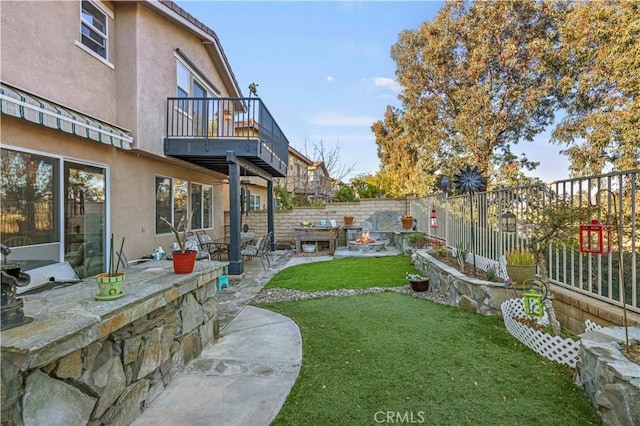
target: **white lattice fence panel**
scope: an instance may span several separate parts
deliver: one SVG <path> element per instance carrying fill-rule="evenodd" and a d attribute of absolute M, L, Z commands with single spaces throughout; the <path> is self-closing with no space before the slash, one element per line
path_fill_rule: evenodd
<path fill-rule="evenodd" d="M 575 367 L 579 354 L 580 342 L 572 339 L 564 339 L 558 336 L 553 336 L 530 327 L 518 321 L 517 318 L 526 318 L 523 299 L 510 299 L 502 303 L 501 308 L 504 322 L 507 329 L 513 336 L 537 353 L 552 361 Z"/>
<path fill-rule="evenodd" d="M 595 331 L 596 330 L 600 330 L 602 327 L 596 323 L 588 319 L 586 319 L 585 322 L 585 332 Z"/>
<path fill-rule="evenodd" d="M 503 279 L 507 278 L 506 267 L 503 267 L 499 262 L 489 258 L 476 254 L 475 257 L 476 268 L 486 272 L 490 268 L 494 268 L 496 272 L 496 276 Z M 474 257 L 473 253 L 469 253 L 465 260 L 467 264 L 473 265 L 474 261 Z M 452 253 L 455 258 L 456 255 L 456 249 L 452 248 Z"/>

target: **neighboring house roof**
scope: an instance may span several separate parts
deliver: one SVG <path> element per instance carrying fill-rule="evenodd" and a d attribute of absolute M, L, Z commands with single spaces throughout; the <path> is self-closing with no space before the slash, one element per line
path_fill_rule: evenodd
<path fill-rule="evenodd" d="M 317 169 L 321 169 L 324 173 L 325 176 L 329 177 L 329 173 L 324 162 L 322 161 L 314 161 L 312 166 L 317 170 Z"/>
<path fill-rule="evenodd" d="M 183 9 L 171 0 L 147 0 L 143 3 L 153 7 L 157 10 L 186 27 L 203 38 L 203 42 L 207 50 L 212 49 L 214 50 L 209 52 L 213 60 L 220 68 L 225 70 L 227 75 L 222 74 L 223 77 L 227 77 L 227 81 L 230 91 L 234 91 L 237 93 L 232 93 L 232 97 L 243 97 L 242 92 L 219 40 L 215 32 Z M 222 59 L 222 63 L 217 61 L 218 58 Z"/>
<path fill-rule="evenodd" d="M 300 160 L 308 165 L 312 165 L 313 161 L 298 151 L 290 145 L 289 144 L 288 150 L 290 155 L 292 155 L 296 157 Z"/>

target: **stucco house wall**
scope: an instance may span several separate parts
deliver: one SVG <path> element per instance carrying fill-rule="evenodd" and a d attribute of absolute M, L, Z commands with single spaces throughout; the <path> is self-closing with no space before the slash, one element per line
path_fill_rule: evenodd
<path fill-rule="evenodd" d="M 185 162 L 164 156 L 163 140 L 166 130 L 166 98 L 176 96 L 176 49 L 180 49 L 216 87 L 224 97 L 239 89 L 230 87 L 219 70 L 203 37 L 196 29 L 177 24 L 175 18 L 159 13 L 157 9 L 166 6 L 141 2 L 94 2 L 103 10 L 108 11 L 109 53 L 107 61 L 97 59 L 79 46 L 81 2 L 55 1 L 51 2 L 5 2 L 1 4 L 2 81 L 97 119 L 129 130 L 134 140 L 130 151 L 76 136 L 2 114 L 1 140 L 3 147 L 33 152 L 106 168 L 109 212 L 109 231 L 117 237 L 126 236 L 125 252 L 130 259 L 147 254 L 161 244 L 166 251 L 173 240 L 172 234 L 155 235 L 155 177 L 162 176 L 213 186 L 213 227 L 205 229 L 214 239 L 224 235 L 225 176 Z"/>
<path fill-rule="evenodd" d="M 115 97 L 116 85 L 116 75 L 113 69 L 75 44 L 80 35 L 80 20 L 81 2 L 53 1 L 55 2 L 1 2 L 1 35 L 2 51 L 1 60 L 2 80 L 40 95 L 61 104 L 112 123 L 117 122 Z M 113 3 L 104 1 L 101 5 L 113 13 Z M 114 20 L 108 19 L 109 31 L 117 31 Z M 109 47 L 109 57 L 113 59 L 115 50 L 112 42 Z"/>

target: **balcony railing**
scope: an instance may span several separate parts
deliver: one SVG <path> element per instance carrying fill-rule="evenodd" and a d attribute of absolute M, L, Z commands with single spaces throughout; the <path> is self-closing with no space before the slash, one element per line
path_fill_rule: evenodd
<path fill-rule="evenodd" d="M 300 193 L 308 195 L 312 195 L 324 198 L 333 197 L 334 193 L 331 180 L 323 176 L 318 176 L 311 178 L 307 176 L 288 176 L 287 179 L 288 185 L 286 186 L 296 193 Z"/>
<path fill-rule="evenodd" d="M 231 140 L 258 139 L 267 150 L 286 163 L 289 143 L 286 137 L 267 108 L 259 98 L 167 98 L 167 121 L 166 135 L 168 139 Z"/>

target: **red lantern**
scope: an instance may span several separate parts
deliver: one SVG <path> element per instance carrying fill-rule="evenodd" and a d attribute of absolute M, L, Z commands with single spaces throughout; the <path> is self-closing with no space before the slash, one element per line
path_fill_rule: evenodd
<path fill-rule="evenodd" d="M 438 227 L 437 222 L 436 210 L 434 209 L 433 208 L 431 212 L 430 223 L 430 227 L 432 228 L 436 228 Z"/>
<path fill-rule="evenodd" d="M 580 252 L 584 253 L 607 254 L 610 252 L 610 247 L 609 243 L 610 237 L 610 227 L 606 224 L 600 224 L 599 221 L 594 219 L 589 225 L 580 225 Z"/>

